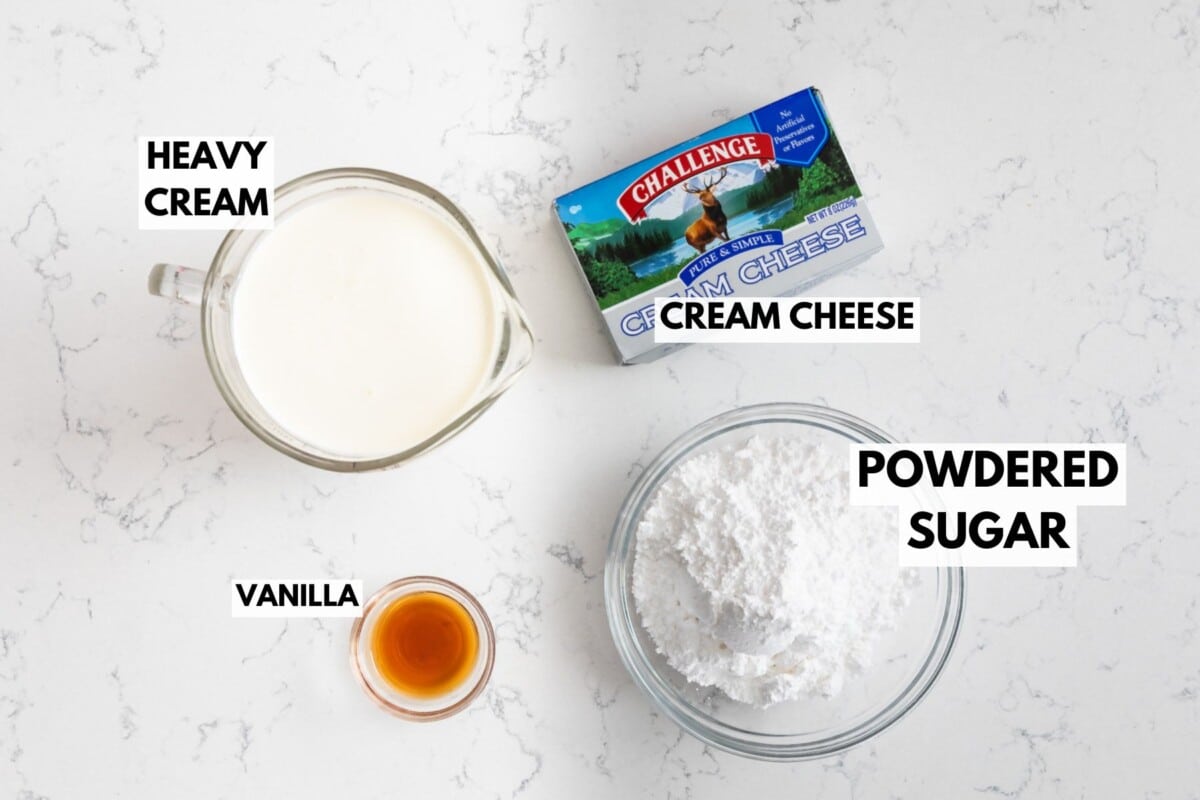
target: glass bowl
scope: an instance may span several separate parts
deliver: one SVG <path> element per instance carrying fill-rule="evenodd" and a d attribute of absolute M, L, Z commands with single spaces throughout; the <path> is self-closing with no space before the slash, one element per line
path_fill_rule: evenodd
<path fill-rule="evenodd" d="M 684 459 L 715 446 L 758 433 L 784 434 L 835 447 L 864 442 L 889 443 L 894 440 L 875 427 L 844 412 L 806 404 L 774 403 L 736 409 L 701 423 L 670 444 L 644 471 L 632 487 L 617 517 L 605 567 L 605 600 L 611 631 L 622 660 L 636 683 L 664 714 L 702 742 L 738 755 L 771 761 L 800 761 L 833 755 L 865 742 L 901 720 L 930 690 L 946 663 L 960 628 L 965 594 L 964 569 L 953 566 L 919 569 L 921 580 L 895 628 L 878 641 L 871 667 L 859 676 L 848 676 L 842 692 L 833 698 L 811 697 L 760 709 L 731 700 L 718 690 L 691 684 L 665 662 L 641 624 L 632 593 L 636 533 L 644 510 L 667 474 Z"/>
<path fill-rule="evenodd" d="M 493 669 L 495 646 L 494 630 L 486 613 L 475 597 L 458 585 L 444 579 L 430 576 L 413 576 L 394 581 L 381 588 L 365 604 L 362 616 L 355 620 L 350 637 L 350 658 L 352 671 L 360 686 L 375 703 L 392 714 L 411 721 L 425 722 L 439 720 L 453 715 L 466 708 L 485 688 Z M 374 662 L 370 645 L 373 631 L 383 611 L 401 597 L 430 591 L 447 597 L 466 609 L 475 627 L 479 644 L 475 662 L 469 675 L 461 684 L 446 694 L 430 698 L 416 698 L 400 693 L 383 678 Z"/>

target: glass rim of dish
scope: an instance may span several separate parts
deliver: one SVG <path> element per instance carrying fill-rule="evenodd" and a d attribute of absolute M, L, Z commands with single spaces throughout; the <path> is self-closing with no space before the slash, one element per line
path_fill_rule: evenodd
<path fill-rule="evenodd" d="M 926 696 L 943 671 L 961 628 L 965 598 L 965 570 L 958 566 L 937 567 L 937 629 L 919 667 L 899 693 L 854 724 L 834 725 L 815 733 L 792 734 L 756 731 L 726 723 L 684 698 L 672 682 L 653 662 L 637 633 L 642 629 L 630 588 L 637 529 L 646 506 L 667 473 L 703 445 L 721 435 L 767 423 L 789 423 L 812 426 L 857 442 L 894 443 L 894 439 L 873 425 L 850 414 L 822 406 L 791 402 L 775 402 L 741 407 L 704 420 L 671 442 L 642 472 L 631 487 L 616 518 L 606 560 L 604 581 L 605 603 L 611 635 L 622 662 L 637 685 L 664 714 L 692 736 L 723 751 L 760 760 L 785 762 L 809 760 L 838 754 L 874 738 L 908 714 Z"/>
<path fill-rule="evenodd" d="M 364 604 L 362 615 L 355 619 L 350 633 L 349 652 L 352 673 L 365 694 L 377 705 L 395 716 L 411 721 L 430 722 L 453 716 L 468 707 L 486 688 L 493 670 L 495 654 L 495 632 L 489 617 L 477 598 L 460 585 L 438 576 L 417 575 L 394 580 L 378 589 Z M 474 682 L 464 694 L 460 689 L 447 693 L 446 699 L 453 699 L 444 706 L 433 704 L 428 708 L 414 708 L 420 703 L 414 700 L 413 706 L 402 705 L 389 697 L 387 692 L 376 687 L 372 678 L 364 669 L 360 658 L 370 656 L 370 643 L 363 641 L 367 621 L 376 609 L 382 610 L 400 598 L 424 592 L 431 592 L 447 597 L 463 606 L 476 626 L 479 639 L 479 654 L 476 659 L 482 660 L 482 668 Z"/>

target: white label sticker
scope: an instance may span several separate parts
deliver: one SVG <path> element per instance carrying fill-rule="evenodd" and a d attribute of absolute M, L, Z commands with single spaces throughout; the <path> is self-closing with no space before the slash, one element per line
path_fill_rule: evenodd
<path fill-rule="evenodd" d="M 295 618 L 354 618 L 362 615 L 363 589 L 361 580 L 319 580 L 315 581 L 243 580 L 236 579 L 231 582 L 232 616 L 237 617 Z"/>
<path fill-rule="evenodd" d="M 855 444 L 850 446 L 850 505 L 896 506 L 899 510 L 898 545 L 900 566 L 973 566 L 1074 567 L 1078 561 L 1077 506 L 1118 506 L 1126 504 L 1126 446 L 1122 444 L 1013 443 Z"/>
<path fill-rule="evenodd" d="M 274 223 L 274 141 L 272 137 L 138 137 L 138 165 L 139 185 L 138 208 L 139 227 L 144 230 L 270 229 Z"/>
<path fill-rule="evenodd" d="M 738 297 L 659 297 L 654 300 L 654 338 L 660 343 L 748 344 L 757 343 L 877 343 L 914 344 L 920 342 L 920 299 L 912 297 L 812 297 L 790 298 Z"/>

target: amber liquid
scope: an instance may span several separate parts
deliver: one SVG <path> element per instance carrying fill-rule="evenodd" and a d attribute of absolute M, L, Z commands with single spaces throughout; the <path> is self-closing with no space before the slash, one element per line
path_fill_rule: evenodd
<path fill-rule="evenodd" d="M 381 612 L 371 636 L 371 650 L 375 666 L 384 680 L 400 693 L 416 698 L 431 698 L 445 695 L 460 687 L 470 675 L 476 662 L 479 646 L 478 631 L 467 609 L 455 600 L 443 594 L 427 591 L 400 597 Z"/>

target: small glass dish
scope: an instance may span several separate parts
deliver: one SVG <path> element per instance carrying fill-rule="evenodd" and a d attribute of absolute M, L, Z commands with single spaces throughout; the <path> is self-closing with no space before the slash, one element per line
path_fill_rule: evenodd
<path fill-rule="evenodd" d="M 413 576 L 394 581 L 381 588 L 365 604 L 362 616 L 355 620 L 350 637 L 350 658 L 352 671 L 360 686 L 375 703 L 392 714 L 411 721 L 427 722 L 443 719 L 462 711 L 483 691 L 490 677 L 494 663 L 495 641 L 494 632 L 487 614 L 474 596 L 456 584 L 441 578 L 429 576 Z M 475 663 L 468 677 L 457 687 L 446 694 L 430 698 L 411 697 L 397 691 L 381 676 L 372 656 L 370 643 L 374 628 L 382 612 L 403 596 L 431 591 L 449 598 L 465 608 L 474 625 L 479 639 Z"/>
<path fill-rule="evenodd" d="M 889 443 L 893 440 L 877 428 L 850 415 L 828 408 L 796 403 L 774 403 L 736 409 L 703 422 L 672 442 L 644 471 L 632 487 L 616 521 L 605 567 L 605 599 L 610 627 L 619 655 L 636 683 L 665 715 L 704 743 L 738 755 L 770 761 L 799 761 L 831 756 L 858 745 L 886 730 L 910 712 L 932 687 L 946 663 L 960 628 L 965 596 L 965 575 L 961 566 L 920 569 L 921 580 L 896 629 L 885 635 L 876 646 L 872 666 L 862 675 L 848 677 L 841 693 L 832 698 L 807 698 L 760 709 L 728 699 L 721 691 L 692 684 L 667 664 L 641 624 L 631 590 L 637 530 L 645 508 L 668 473 L 684 459 L 715 446 L 758 433 L 799 436 L 834 447 L 860 442 Z"/>

